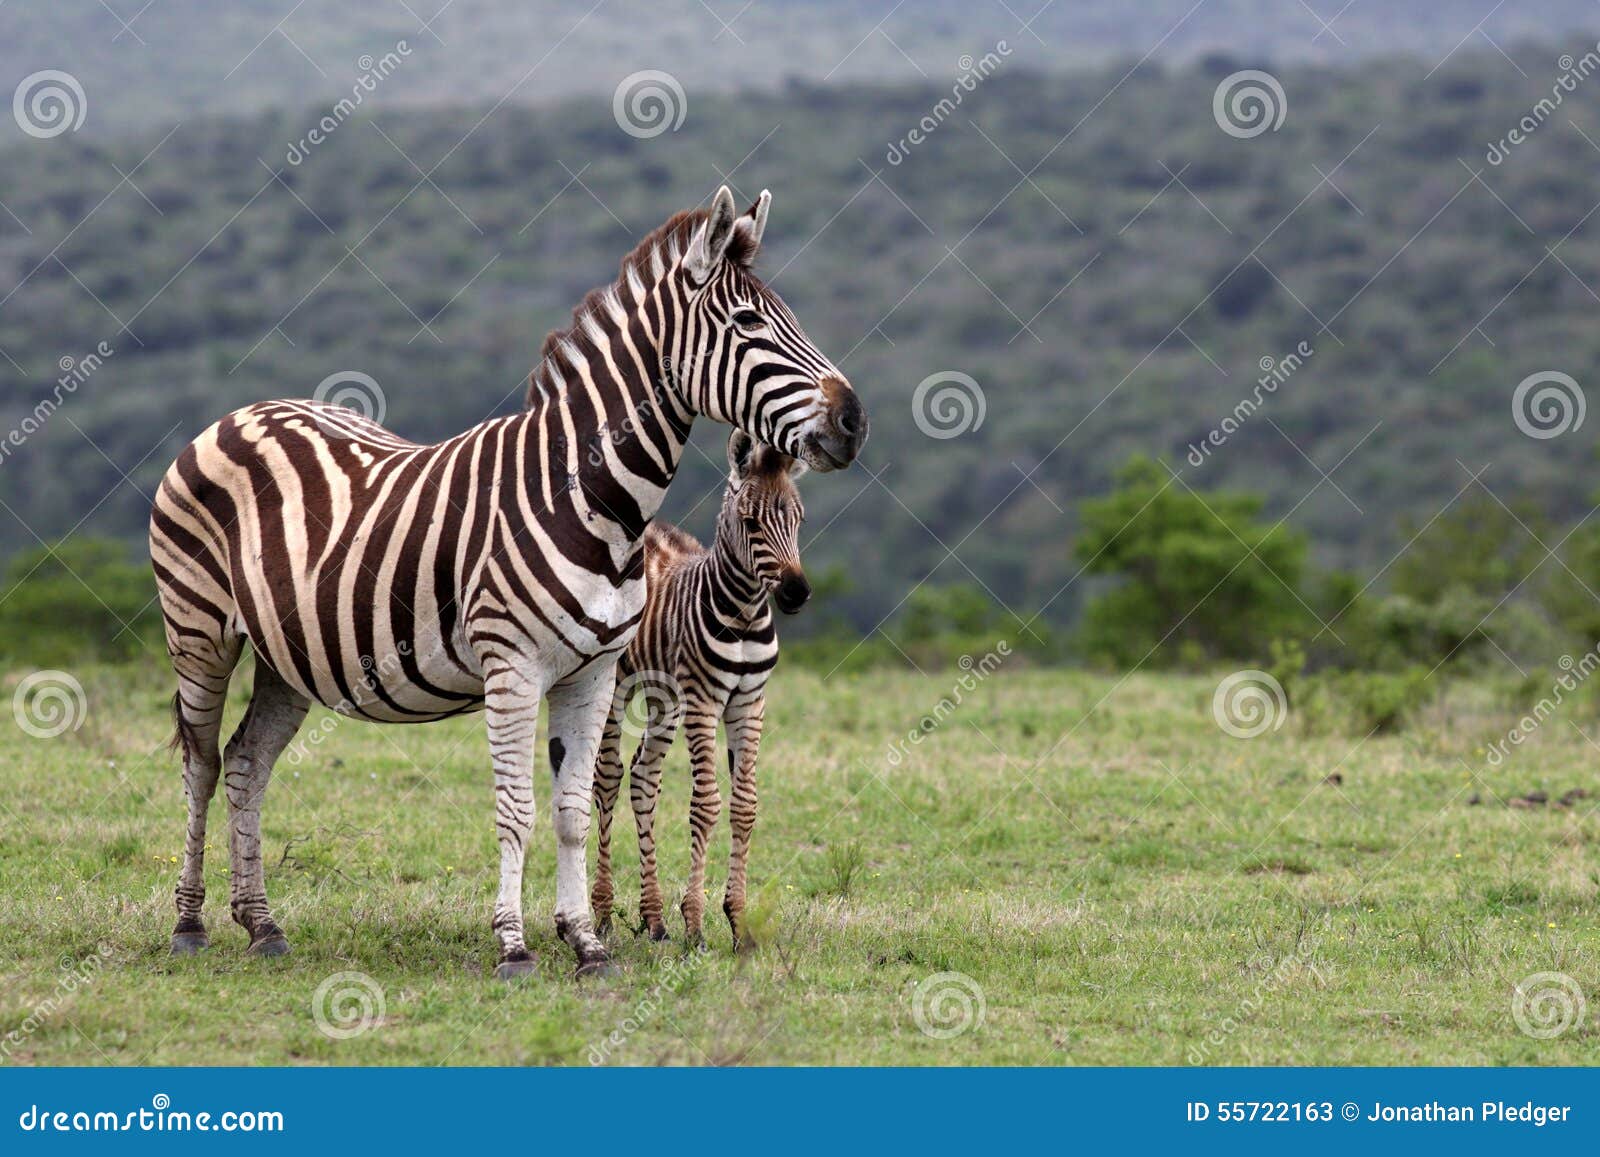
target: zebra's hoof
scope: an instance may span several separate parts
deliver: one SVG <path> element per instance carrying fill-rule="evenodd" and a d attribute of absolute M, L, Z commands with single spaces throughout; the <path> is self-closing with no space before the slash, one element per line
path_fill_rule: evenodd
<path fill-rule="evenodd" d="M 502 961 L 495 967 L 495 978 L 502 981 L 511 981 L 533 974 L 537 968 L 537 958 L 531 955 L 522 958 Z"/>
<path fill-rule="evenodd" d="M 247 955 L 265 958 L 286 956 L 290 951 L 290 946 L 285 936 L 280 932 L 273 932 L 251 943 L 247 949 Z"/>
<path fill-rule="evenodd" d="M 599 979 L 619 976 L 622 970 L 608 957 L 600 957 L 579 962 L 575 975 L 577 979 Z"/>
<path fill-rule="evenodd" d="M 203 931 L 196 932 L 178 932 L 173 934 L 171 938 L 170 955 L 177 957 L 195 955 L 209 948 L 209 942 L 207 934 Z"/>
<path fill-rule="evenodd" d="M 648 929 L 648 936 L 651 941 L 659 943 L 669 941 L 671 938 L 668 929 L 663 925 Z"/>

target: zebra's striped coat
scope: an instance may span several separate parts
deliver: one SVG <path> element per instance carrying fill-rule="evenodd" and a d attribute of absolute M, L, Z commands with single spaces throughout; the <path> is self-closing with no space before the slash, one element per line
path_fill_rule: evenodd
<path fill-rule="evenodd" d="M 797 612 L 811 594 L 800 563 L 797 538 L 804 511 L 795 483 L 806 465 L 735 430 L 729 441 L 730 473 L 711 549 L 676 527 L 655 522 L 645 534 L 647 599 L 641 626 L 617 667 L 617 690 L 603 735 L 594 784 L 597 830 L 597 869 L 591 901 L 599 929 L 608 927 L 614 895 L 610 859 L 610 823 L 622 776 L 622 737 L 632 700 L 641 695 L 645 714 L 629 774 L 630 798 L 638 830 L 641 876 L 640 917 L 654 940 L 667 938 L 656 866 L 654 823 L 662 763 L 681 724 L 690 753 L 693 781 L 690 815 L 691 862 L 682 908 L 688 938 L 696 942 L 702 935 L 706 846 L 722 810 L 715 758 L 717 724 L 721 720 L 727 733 L 732 841 L 723 909 L 739 942 L 749 847 L 757 810 L 756 766 L 764 717 L 766 683 L 778 657 L 778 641 L 768 595 L 787 613 Z"/>
<path fill-rule="evenodd" d="M 258 954 L 288 951 L 266 904 L 259 811 L 272 767 L 315 700 L 348 715 L 383 722 L 418 722 L 484 708 L 493 767 L 501 872 L 494 918 L 503 976 L 532 970 L 522 920 L 521 874 L 534 816 L 532 762 L 538 703 L 548 698 L 557 875 L 556 928 L 579 957 L 580 972 L 603 969 L 609 959 L 591 924 L 585 862 L 594 760 L 615 681 L 614 665 L 636 630 L 645 603 L 642 536 L 674 475 L 694 416 L 700 412 L 747 430 L 825 470 L 847 466 L 866 437 L 866 417 L 848 384 L 807 339 L 785 306 L 747 268 L 767 222 L 768 194 L 740 217 L 725 186 L 708 209 L 676 215 L 624 259 L 617 284 L 584 299 L 569 330 L 546 339 L 544 358 L 529 380 L 529 408 L 434 445 L 415 445 L 342 408 L 297 401 L 265 402 L 230 414 L 201 434 L 166 472 L 152 512 L 150 542 L 170 654 L 180 684 L 174 703 L 190 809 L 173 952 L 195 951 L 208 943 L 201 918 L 206 809 L 222 773 L 231 810 L 231 909 Z M 247 640 L 256 654 L 256 683 L 249 710 L 223 754 L 217 746 L 226 687 Z"/>

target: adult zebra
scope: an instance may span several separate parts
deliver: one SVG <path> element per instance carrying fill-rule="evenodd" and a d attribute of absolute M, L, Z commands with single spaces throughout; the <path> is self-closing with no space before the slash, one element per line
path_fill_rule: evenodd
<path fill-rule="evenodd" d="M 258 955 L 281 955 L 289 945 L 268 911 L 261 854 L 260 805 L 274 763 L 297 731 L 313 699 L 351 716 L 382 722 L 421 722 L 484 708 L 494 775 L 501 871 L 493 922 L 503 978 L 533 970 L 523 931 L 521 885 L 526 843 L 534 821 L 532 753 L 539 699 L 547 697 L 557 854 L 556 930 L 577 954 L 579 975 L 607 968 L 608 956 L 591 923 L 585 860 L 596 749 L 611 700 L 616 660 L 637 629 L 645 598 L 641 535 L 663 500 L 697 413 L 728 422 L 823 471 L 847 467 L 867 437 L 867 416 L 849 384 L 807 338 L 787 307 L 749 269 L 769 216 L 767 191 L 741 216 L 724 185 L 708 209 L 677 213 L 624 258 L 616 284 L 585 297 L 567 330 L 547 337 L 524 413 L 490 420 L 435 446 L 416 445 L 343 408 L 302 401 L 271 401 L 235 411 L 202 433 L 169 468 L 154 503 L 150 542 L 171 659 L 180 683 L 173 701 L 189 805 L 172 952 L 191 953 L 208 945 L 202 917 L 206 811 L 222 770 L 230 812 L 231 910 Z M 218 743 L 227 684 L 247 639 L 256 653 L 256 681 L 245 717 L 219 758 Z"/>

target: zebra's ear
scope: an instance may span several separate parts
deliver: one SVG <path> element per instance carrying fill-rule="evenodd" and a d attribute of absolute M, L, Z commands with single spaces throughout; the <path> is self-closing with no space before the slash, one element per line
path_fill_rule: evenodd
<path fill-rule="evenodd" d="M 713 200 L 707 219 L 694 236 L 685 259 L 685 267 L 695 282 L 703 284 L 723 258 L 732 239 L 736 220 L 736 210 L 731 191 L 725 185 L 720 187 Z"/>
<path fill-rule="evenodd" d="M 741 480 L 747 477 L 753 462 L 755 443 L 751 436 L 742 430 L 736 428 L 730 435 L 728 445 L 728 460 L 732 474 Z"/>
<path fill-rule="evenodd" d="M 762 190 L 756 201 L 738 221 L 738 228 L 745 236 L 748 242 L 748 248 L 752 251 L 760 246 L 767 223 L 771 200 L 770 190 Z"/>

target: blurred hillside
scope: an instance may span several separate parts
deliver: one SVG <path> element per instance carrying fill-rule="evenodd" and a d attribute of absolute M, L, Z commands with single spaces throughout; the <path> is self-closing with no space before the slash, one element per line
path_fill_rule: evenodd
<path fill-rule="evenodd" d="M 1237 486 L 1269 495 L 1267 514 L 1308 532 L 1316 561 L 1375 573 L 1405 541 L 1401 518 L 1422 524 L 1472 484 L 1468 467 L 1505 500 L 1531 499 L 1560 527 L 1589 511 L 1596 480 L 1588 428 L 1546 441 L 1523 436 L 1511 418 L 1511 392 L 1530 373 L 1559 369 L 1584 382 L 1598 354 L 1600 80 L 1591 79 L 1498 167 L 1483 157 L 1552 86 L 1569 43 L 1498 51 L 1465 47 L 1441 67 L 1416 59 L 1279 69 L 1288 109 L 1280 130 L 1241 140 L 1220 131 L 1211 104 L 1221 77 L 1260 62 L 1233 57 L 1044 75 L 1005 65 L 898 165 L 885 155 L 950 89 L 950 82 L 812 86 L 725 97 L 695 92 L 680 130 L 641 140 L 620 131 L 607 98 L 552 105 L 386 110 L 348 122 L 296 168 L 283 155 L 324 109 L 207 119 L 113 140 L 79 132 L 0 151 L 0 429 L 19 429 L 62 372 L 106 343 L 112 351 L 24 444 L 0 455 L 0 554 L 75 530 L 140 539 L 153 486 L 183 442 L 224 411 L 267 396 L 306 395 L 333 372 L 359 370 L 380 382 L 394 429 L 427 440 L 515 407 L 542 337 L 642 234 L 675 209 L 704 200 L 727 172 L 744 198 L 767 186 L 776 196 L 763 270 L 859 388 L 874 417 L 864 470 L 807 481 L 811 567 L 846 566 L 853 586 L 839 605 L 868 626 L 920 581 L 982 583 L 1007 604 L 1065 620 L 1076 608 L 1075 509 L 1133 451 L 1162 456 L 1195 487 Z M 929 438 L 912 418 L 917 384 L 941 370 L 970 374 L 984 392 L 983 424 L 952 439 Z M 665 513 L 708 531 L 726 430 L 703 422 Z M 1185 458 L 1254 388 L 1264 357 L 1279 362 L 1304 342 L 1315 352 L 1197 467 Z"/>
<path fill-rule="evenodd" d="M 413 53 L 402 81 L 372 95 L 378 107 L 549 102 L 576 95 L 609 96 L 622 78 L 640 69 L 667 69 L 697 94 L 783 87 L 793 79 L 841 83 L 938 80 L 962 54 L 981 55 L 1003 37 L 1032 69 L 1052 70 L 1098 64 L 1115 57 L 1185 60 L 1214 50 L 1281 62 L 1351 63 L 1375 54 L 1411 53 L 1431 66 L 1458 49 L 1600 32 L 1600 10 L 1589 0 L 1542 0 L 1537 4 L 1493 4 L 1491 0 L 1415 0 L 1403 5 L 1287 0 L 1021 0 L 550 0 L 158 0 L 11 0 L 0 7 L 0 89 L 10 93 L 23 77 L 43 68 L 64 69 L 84 81 L 91 106 L 83 131 L 96 133 L 281 107 L 299 107 L 348 95 L 357 60 L 381 56 L 405 39 Z"/>

